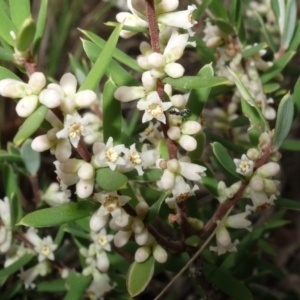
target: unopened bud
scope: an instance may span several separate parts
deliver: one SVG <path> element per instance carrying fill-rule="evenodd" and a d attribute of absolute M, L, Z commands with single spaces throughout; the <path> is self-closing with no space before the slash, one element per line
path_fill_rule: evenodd
<path fill-rule="evenodd" d="M 108 219 L 109 215 L 101 216 L 98 215 L 96 211 L 92 216 L 90 220 L 89 226 L 90 224 L 90 229 L 95 232 L 97 232 L 106 226 Z"/>
<path fill-rule="evenodd" d="M 170 189 L 174 186 L 175 182 L 175 174 L 171 172 L 167 169 L 165 169 L 163 174 L 160 180 L 161 189 L 162 188 L 166 190 Z"/>
<path fill-rule="evenodd" d="M 64 92 L 65 96 L 73 96 L 76 92 L 77 82 L 76 78 L 73 74 L 69 73 L 67 73 L 63 75 L 60 80 L 60 85 Z"/>
<path fill-rule="evenodd" d="M 185 71 L 182 65 L 178 63 L 170 63 L 165 66 L 164 70 L 167 74 L 169 76 L 173 78 L 178 78 L 182 77 Z"/>
<path fill-rule="evenodd" d="M 181 130 L 182 134 L 192 135 L 197 133 L 201 130 L 201 126 L 199 122 L 193 121 L 186 121 L 182 126 Z"/>
<path fill-rule="evenodd" d="M 88 163 L 83 163 L 85 164 L 81 165 L 78 171 L 78 175 L 80 179 L 84 180 L 88 180 L 94 178 L 95 171 L 92 165 Z"/>
<path fill-rule="evenodd" d="M 40 72 L 34 72 L 30 77 L 28 84 L 30 88 L 34 94 L 37 94 L 45 87 L 46 83 L 46 79 L 44 74 Z"/>
<path fill-rule="evenodd" d="M 142 232 L 144 229 L 144 224 L 140 219 L 136 218 L 135 218 L 131 226 L 131 227 L 133 231 L 133 232 L 138 234 Z"/>
<path fill-rule="evenodd" d="M 179 95 L 173 95 L 170 99 L 173 105 L 174 106 L 178 108 L 184 108 L 186 104 L 186 100 L 183 95 L 177 94 Z"/>
<path fill-rule="evenodd" d="M 164 67 L 166 63 L 164 58 L 163 55 L 157 52 L 152 52 L 148 57 L 148 62 L 151 66 L 153 68 L 159 68 Z"/>
<path fill-rule="evenodd" d="M 59 93 L 55 90 L 51 89 L 44 89 L 39 95 L 39 101 L 47 107 L 50 108 L 54 108 L 59 106 L 61 102 L 61 98 Z"/>
<path fill-rule="evenodd" d="M 124 246 L 129 240 L 132 233 L 132 231 L 118 231 L 116 235 L 114 237 L 114 242 L 115 246 L 119 248 Z"/>
<path fill-rule="evenodd" d="M 149 257 L 151 253 L 151 251 L 150 247 L 146 246 L 141 246 L 143 247 L 138 248 L 135 253 L 135 261 L 141 263 L 147 260 Z"/>
<path fill-rule="evenodd" d="M 148 239 L 148 235 L 149 235 L 148 231 L 145 227 L 143 231 L 139 233 L 135 233 L 135 240 L 137 244 L 143 246 L 141 245 L 145 245 Z"/>
<path fill-rule="evenodd" d="M 264 184 L 263 179 L 259 176 L 253 176 L 250 181 L 250 188 L 257 192 L 260 192 L 264 190 Z"/>
<path fill-rule="evenodd" d="M 213 36 L 215 37 L 210 37 L 206 42 L 206 46 L 210 48 L 215 48 L 219 46 L 223 43 L 222 39 L 218 36 Z"/>
<path fill-rule="evenodd" d="M 47 150 L 51 148 L 53 144 L 53 143 L 48 140 L 47 135 L 47 134 L 36 137 L 33 141 L 32 140 L 31 147 L 32 149 L 37 152 L 42 152 Z"/>
<path fill-rule="evenodd" d="M 79 197 L 84 199 L 89 197 L 93 192 L 94 184 L 94 179 L 89 179 L 91 180 L 79 180 L 76 185 L 76 192 Z"/>
<path fill-rule="evenodd" d="M 178 141 L 181 147 L 187 151 L 193 151 L 195 150 L 197 146 L 197 142 L 195 138 L 191 136 L 187 135 L 182 135 Z"/>
<path fill-rule="evenodd" d="M 274 162 L 277 162 L 281 159 L 282 155 L 280 152 L 276 151 L 276 152 L 270 155 L 269 159 Z"/>
<path fill-rule="evenodd" d="M 188 221 L 192 228 L 193 228 L 198 231 L 200 231 L 203 227 L 204 224 L 203 221 L 195 218 L 188 217 Z"/>
<path fill-rule="evenodd" d="M 175 173 L 177 172 L 180 166 L 179 167 L 179 163 L 177 159 L 172 159 L 168 161 L 167 164 L 167 168 L 170 172 Z"/>
<path fill-rule="evenodd" d="M 271 196 L 270 195 L 276 194 L 277 190 L 277 187 L 274 181 L 270 179 L 265 179 L 263 180 L 264 184 L 264 190 L 267 194 L 267 195 Z"/>
<path fill-rule="evenodd" d="M 277 175 L 280 170 L 280 167 L 278 163 L 274 162 L 269 162 L 257 169 L 256 173 L 262 176 L 262 177 L 269 178 L 274 176 Z"/>
<path fill-rule="evenodd" d="M 180 138 L 181 135 L 180 128 L 176 126 L 170 126 L 167 132 L 168 137 L 172 140 L 176 140 Z"/>
<path fill-rule="evenodd" d="M 251 148 L 247 151 L 246 155 L 247 153 L 247 156 L 250 160 L 255 161 L 261 158 L 261 151 L 255 148 Z"/>
<path fill-rule="evenodd" d="M 146 216 L 149 210 L 149 205 L 144 201 L 140 201 L 136 206 L 135 208 L 136 212 L 139 217 L 143 217 Z"/>
<path fill-rule="evenodd" d="M 167 261 L 168 255 L 165 249 L 163 248 L 158 244 L 157 243 L 154 247 L 153 251 L 153 255 L 156 261 L 160 263 L 165 263 Z"/>

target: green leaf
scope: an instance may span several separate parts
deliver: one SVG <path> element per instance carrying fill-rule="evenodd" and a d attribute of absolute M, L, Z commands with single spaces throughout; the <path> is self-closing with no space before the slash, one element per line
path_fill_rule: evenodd
<path fill-rule="evenodd" d="M 26 119 L 19 129 L 16 135 L 13 140 L 14 144 L 18 146 L 21 144 L 37 130 L 44 120 L 45 117 L 48 111 L 47 107 L 43 105 L 41 105 Z"/>
<path fill-rule="evenodd" d="M 285 140 L 281 146 L 280 149 L 284 150 L 293 151 L 300 151 L 300 141 L 290 140 Z M 1 155 L 0 157 L 1 159 Z"/>
<path fill-rule="evenodd" d="M 22 81 L 19 77 L 9 70 L 1 66 L 0 67 L 0 80 L 6 79 L 10 78 L 8 79 L 13 79 L 18 80 L 22 82 Z"/>
<path fill-rule="evenodd" d="M 233 78 L 236 85 L 238 89 L 241 94 L 242 98 L 250 105 L 254 107 L 255 107 L 260 118 L 261 122 L 263 125 L 262 131 L 268 131 L 269 129 L 269 125 L 261 111 L 256 102 L 251 95 L 244 85 L 234 72 L 229 68 L 228 69 Z"/>
<path fill-rule="evenodd" d="M 17 30 L 15 26 L 11 20 L 10 19 L 7 13 L 2 9 L 0 9 L 0 35 L 9 45 L 14 46 L 15 43 L 14 40 L 10 34 L 11 31 L 13 31 L 16 35 L 17 31 Z"/>
<path fill-rule="evenodd" d="M 159 154 L 160 157 L 166 160 L 170 159 L 169 158 L 169 156 L 168 147 L 165 139 L 160 139 L 157 146 L 157 150 Z"/>
<path fill-rule="evenodd" d="M 113 171 L 109 168 L 101 168 L 96 171 L 96 181 L 99 186 L 104 190 L 110 192 L 125 188 L 128 180 L 127 177 L 123 174 L 117 171 Z"/>
<path fill-rule="evenodd" d="M 7 267 L 0 270 L 0 278 L 9 276 L 18 271 L 32 260 L 35 256 L 36 255 L 30 254 L 26 254 L 24 255 L 16 261 Z"/>
<path fill-rule="evenodd" d="M 266 28 L 265 23 L 261 17 L 257 12 L 254 12 L 259 22 L 263 33 L 267 42 L 267 43 L 274 54 L 276 52 L 276 48 L 272 38 Z"/>
<path fill-rule="evenodd" d="M 299 20 L 294 31 L 294 34 L 289 46 L 288 51 L 296 51 L 298 49 L 300 41 L 300 22 Z"/>
<path fill-rule="evenodd" d="M 272 82 L 270 83 L 264 84 L 263 86 L 263 90 L 265 94 L 273 93 L 274 92 L 280 88 L 281 87 L 279 83 L 276 83 Z"/>
<path fill-rule="evenodd" d="M 145 262 L 141 263 L 134 262 L 131 266 L 127 274 L 126 282 L 128 291 L 131 297 L 134 297 L 141 293 L 147 286 L 152 278 L 152 277 L 154 273 L 154 260 L 153 256 L 150 256 Z"/>
<path fill-rule="evenodd" d="M 197 9 L 193 11 L 193 18 L 194 20 L 198 20 L 199 18 L 204 12 L 210 4 L 211 4 L 212 0 L 204 0 L 197 8 Z"/>
<path fill-rule="evenodd" d="M 1 299 L 6 299 L 4 300 L 12 299 L 16 299 L 16 295 L 23 287 L 23 282 L 20 280 L 15 280 L 13 284 L 7 288 L 5 290 L 0 296 Z"/>
<path fill-rule="evenodd" d="M 144 175 L 138 175 L 137 171 L 135 170 L 131 171 L 126 173 L 127 178 L 130 180 L 136 181 L 139 182 L 151 182 L 156 181 L 160 179 L 163 173 L 163 170 L 161 169 L 148 169 L 144 170 Z"/>
<path fill-rule="evenodd" d="M 248 288 L 235 278 L 231 276 L 231 274 L 227 271 L 210 264 L 205 264 L 203 269 L 203 273 L 207 279 L 219 289 L 227 295 L 236 300 L 254 300 L 251 292 L 247 289 Z"/>
<path fill-rule="evenodd" d="M 0 60 L 8 61 L 13 62 L 14 62 L 13 53 L 14 52 L 11 52 L 1 47 L 0 48 Z"/>
<path fill-rule="evenodd" d="M 294 91 L 293 95 L 294 105 L 295 112 L 294 113 L 294 118 L 296 118 L 296 117 L 300 111 L 300 77 L 299 77 L 294 87 Z"/>
<path fill-rule="evenodd" d="M 243 49 L 242 53 L 242 57 L 246 58 L 249 57 L 250 57 L 258 53 L 259 53 L 259 51 L 268 47 L 269 46 L 265 43 L 260 43 L 254 46 L 250 46 L 247 48 Z"/>
<path fill-rule="evenodd" d="M 163 194 L 162 192 L 158 200 L 151 206 L 147 215 L 144 221 L 144 222 L 149 223 L 155 220 L 159 213 L 161 206 L 164 201 L 169 195 L 171 193 L 167 192 L 164 192 Z"/>
<path fill-rule="evenodd" d="M 137 61 L 122 51 L 116 48 L 113 51 L 113 55 L 112 53 L 113 58 L 127 66 L 136 71 L 140 73 L 144 72 L 144 70 L 138 65 Z M 106 41 L 92 32 L 84 30 L 79 30 L 101 49 L 105 48 L 106 42 Z"/>
<path fill-rule="evenodd" d="M 209 7 L 211 11 L 215 17 L 216 18 L 223 19 L 227 21 L 229 21 L 229 18 L 226 10 L 223 4 L 223 1 L 219 0 L 212 0 L 212 1 Z"/>
<path fill-rule="evenodd" d="M 18 30 L 19 30 L 25 20 L 31 16 L 30 1 L 28 0 L 21 0 L 23 1 L 17 0 L 9 0 L 10 14 L 12 20 Z"/>
<path fill-rule="evenodd" d="M 230 127 L 233 128 L 246 126 L 250 126 L 248 125 L 250 124 L 248 118 L 244 116 L 240 116 L 236 118 L 231 121 L 230 122 Z"/>
<path fill-rule="evenodd" d="M 73 272 L 71 272 L 67 278 L 66 281 L 66 288 L 68 291 L 63 300 L 78 300 L 83 299 L 83 296 L 86 290 L 92 279 L 92 276 L 86 276 Z"/>
<path fill-rule="evenodd" d="M 287 93 L 282 99 L 280 102 L 279 107 L 277 113 L 277 117 L 273 142 L 274 148 L 279 149 L 282 144 L 290 131 L 293 119 L 294 109 L 293 99 L 289 93 Z"/>
<path fill-rule="evenodd" d="M 41 160 L 40 155 L 40 153 L 33 150 L 31 147 L 32 140 L 28 139 L 23 144 L 21 148 L 21 155 L 23 159 L 25 166 L 27 170 L 32 176 L 36 175 L 39 169 Z"/>
<path fill-rule="evenodd" d="M 117 86 L 138 86 L 142 84 L 129 73 L 116 62 L 113 60 L 111 60 L 107 68 L 106 73 L 107 76 L 112 78 L 114 82 L 115 82 Z M 84 50 L 87 55 L 92 62 L 95 62 L 101 51 L 100 48 L 93 43 L 83 39 L 81 39 L 82 41 Z"/>
<path fill-rule="evenodd" d="M 223 147 L 220 143 L 216 142 L 215 141 L 212 145 L 213 151 L 216 157 L 223 167 L 234 176 L 237 178 L 241 178 L 240 177 L 236 172 L 236 166 L 232 159 L 228 153 L 225 147 Z"/>
<path fill-rule="evenodd" d="M 297 18 L 297 5 L 295 0 L 287 0 L 285 12 L 285 17 L 284 30 L 282 38 L 282 46 L 284 49 L 288 49 L 290 45 L 291 39 L 292 41 L 294 31 L 296 26 Z"/>
<path fill-rule="evenodd" d="M 38 292 L 46 292 L 51 293 L 62 292 L 66 291 L 66 280 L 62 279 L 57 279 L 59 280 L 54 280 L 38 282 L 35 289 Z"/>
<path fill-rule="evenodd" d="M 102 51 L 96 61 L 94 65 L 88 74 L 85 80 L 79 89 L 79 91 L 89 89 L 93 90 L 99 83 L 102 77 L 103 76 L 108 65 L 111 60 L 113 52 L 116 46 L 117 42 L 118 41 L 120 32 L 122 28 L 122 24 L 120 24 L 120 25 L 116 27 L 110 37 Z"/>
<path fill-rule="evenodd" d="M 199 244 L 201 240 L 200 240 L 199 236 L 195 235 L 189 237 L 184 241 L 185 245 L 187 245 L 193 247 L 197 247 Z"/>
<path fill-rule="evenodd" d="M 176 79 L 169 77 L 166 78 L 162 81 L 171 85 L 175 88 L 184 89 L 207 89 L 215 86 L 227 84 L 230 84 L 230 81 L 225 77 L 201 77 L 201 79 L 197 76 L 185 76 Z"/>
<path fill-rule="evenodd" d="M 289 199 L 279 198 L 274 202 L 276 206 L 288 209 L 295 210 L 300 210 L 300 202 L 298 201 L 291 200 Z"/>
<path fill-rule="evenodd" d="M 23 164 L 23 160 L 20 155 L 19 155 L 8 153 L 4 151 L 0 151 L 0 161 L 3 162 L 7 162 L 14 163 Z"/>
<path fill-rule="evenodd" d="M 205 88 L 207 89 L 195 89 L 191 90 L 188 101 L 186 107 L 188 109 L 191 111 L 191 116 L 188 118 L 195 121 L 198 120 L 199 116 L 202 112 L 206 104 L 211 89 L 209 88 Z M 213 75 L 214 75 L 213 71 L 212 64 L 208 64 L 204 66 L 203 66 L 197 75 L 198 79 L 198 81 L 202 80 L 204 78 L 214 78 Z"/>
<path fill-rule="evenodd" d="M 264 252 L 270 255 L 276 256 L 275 255 L 277 254 L 275 249 L 269 244 L 271 243 L 269 243 L 263 238 L 264 239 L 260 239 L 257 244 L 260 249 Z"/>
<path fill-rule="evenodd" d="M 18 32 L 15 42 L 15 46 L 18 51 L 22 52 L 27 50 L 33 41 L 35 35 L 36 29 L 36 25 L 34 20 L 30 17 L 26 19 L 25 19 Z"/>
<path fill-rule="evenodd" d="M 29 226 L 34 227 L 48 227 L 60 225 L 66 223 L 89 216 L 90 216 L 98 209 L 100 205 L 98 202 L 92 201 L 86 200 L 88 201 L 81 201 L 76 203 L 66 204 L 56 207 L 47 208 L 35 211 L 24 216 L 18 224 L 19 225 Z"/>
<path fill-rule="evenodd" d="M 42 0 L 41 2 L 40 0 L 40 5 L 38 17 L 36 26 L 36 30 L 33 42 L 33 54 L 36 54 L 42 39 L 44 32 L 45 25 L 47 16 L 48 2 L 48 0 Z"/>
<path fill-rule="evenodd" d="M 288 52 L 287 52 L 278 59 L 273 62 L 275 63 L 260 76 L 262 77 L 260 77 L 263 84 L 267 82 L 273 78 L 283 70 L 290 61 L 293 56 L 294 56 L 295 52 L 294 51 L 290 51 Z"/>
<path fill-rule="evenodd" d="M 104 86 L 103 93 L 103 103 L 102 101 L 103 109 L 103 130 L 104 142 L 106 143 L 111 136 L 115 145 L 122 144 L 122 111 L 121 102 L 114 98 L 114 93 L 117 88 L 114 82 L 110 78 Z"/>
<path fill-rule="evenodd" d="M 230 25 L 229 21 L 226 21 L 222 19 L 215 19 L 214 21 L 216 25 L 217 26 L 218 26 L 221 31 L 225 33 L 231 35 L 232 33 L 233 35 L 235 31 L 231 24 Z"/>

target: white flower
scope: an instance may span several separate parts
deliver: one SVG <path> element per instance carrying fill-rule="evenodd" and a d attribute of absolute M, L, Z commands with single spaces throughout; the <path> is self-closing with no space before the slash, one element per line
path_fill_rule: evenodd
<path fill-rule="evenodd" d="M 58 183 L 54 182 L 55 183 L 51 183 L 47 190 L 45 192 L 41 197 L 41 200 L 46 202 L 48 205 L 53 207 L 58 206 L 62 204 L 69 203 L 70 201 L 71 192 L 68 190 L 60 191 L 60 188 Z"/>
<path fill-rule="evenodd" d="M 222 225 L 217 231 L 216 234 L 217 247 L 210 246 L 210 250 L 218 253 L 218 255 L 221 255 L 227 252 L 236 252 L 237 250 L 236 246 L 239 242 L 240 241 L 236 240 L 232 243 L 229 233 L 225 226 Z"/>
<path fill-rule="evenodd" d="M 142 142 L 147 139 L 149 141 L 154 145 L 155 145 L 162 139 L 162 135 L 161 134 L 158 130 L 157 128 L 159 125 L 159 123 L 156 123 L 155 125 L 151 122 L 149 122 L 149 126 L 142 132 L 141 131 L 139 141 Z"/>
<path fill-rule="evenodd" d="M 248 231 L 252 231 L 251 225 L 252 223 L 247 218 L 251 212 L 247 211 L 246 212 L 233 215 L 232 215 L 225 219 L 224 225 L 227 227 L 239 229 L 247 229 Z"/>
<path fill-rule="evenodd" d="M 135 144 L 134 144 L 130 146 L 130 149 L 126 148 L 124 148 L 123 153 L 125 154 L 124 157 L 126 161 L 126 163 L 124 166 L 125 171 L 129 171 L 134 169 L 138 170 L 137 171 L 140 176 L 144 174 L 144 172 L 142 168 L 143 163 L 141 153 L 139 153 L 136 149 Z M 122 172 L 123 168 L 123 166 L 121 166 L 118 170 Z"/>
<path fill-rule="evenodd" d="M 248 158 L 244 153 L 241 158 L 242 159 L 234 159 L 234 162 L 237 168 L 236 167 L 236 172 L 243 175 L 244 176 L 248 176 L 252 175 L 254 166 L 254 162 Z"/>
<path fill-rule="evenodd" d="M 123 206 L 130 200 L 130 197 L 126 196 L 119 196 L 116 191 L 108 194 L 100 193 L 95 193 L 95 197 L 98 202 L 103 203 L 97 212 L 97 215 L 101 217 L 111 214 L 117 225 L 123 227 L 127 225 L 129 221 L 129 217 L 125 211 L 122 207 Z"/>
<path fill-rule="evenodd" d="M 111 137 L 107 140 L 107 144 L 101 143 L 95 143 L 93 147 L 93 151 L 95 155 L 93 156 L 92 160 L 92 164 L 97 168 L 109 166 L 111 170 L 115 170 L 118 164 L 119 165 L 125 165 L 126 163 L 125 159 L 120 156 L 121 152 L 124 152 L 125 147 L 123 144 L 119 145 L 113 146 L 113 138 Z"/>
<path fill-rule="evenodd" d="M 76 184 L 79 180 L 79 178 L 76 171 L 76 173 L 66 173 L 62 172 L 61 168 L 63 164 L 58 161 L 54 161 L 54 164 L 56 168 L 55 172 L 57 175 L 58 180 L 60 184 L 60 186 L 62 190 L 66 190 L 68 186 L 69 186 Z"/>
<path fill-rule="evenodd" d="M 87 296 L 92 300 L 100 299 L 104 299 L 102 297 L 104 296 L 115 287 L 113 286 L 111 286 L 109 282 L 109 278 L 106 274 L 102 274 L 99 272 L 95 272 L 93 275 L 93 280 L 87 289 L 86 294 L 87 292 Z"/>
<path fill-rule="evenodd" d="M 96 250 L 100 250 L 111 251 L 111 246 L 110 242 L 113 240 L 114 236 L 115 235 L 107 235 L 106 233 L 106 229 L 104 228 L 98 233 L 93 232 L 92 231 L 91 236 L 94 242 Z"/>
<path fill-rule="evenodd" d="M 180 174 L 187 179 L 193 181 L 199 181 L 201 178 L 201 176 L 205 176 L 205 172 L 206 168 L 202 166 L 196 164 L 179 161 L 179 167 L 180 165 L 179 172 Z"/>
<path fill-rule="evenodd" d="M 81 136 L 83 136 L 90 134 L 89 133 L 85 127 L 88 123 L 88 119 L 86 118 L 82 118 L 78 115 L 68 115 L 65 117 L 64 124 L 64 129 L 56 133 L 57 138 L 61 139 L 62 138 L 69 138 L 72 144 L 76 149 L 77 147 Z"/>
<path fill-rule="evenodd" d="M 165 111 L 169 109 L 172 105 L 172 103 L 170 102 L 162 102 L 157 92 L 153 92 L 149 93 L 146 100 L 142 100 L 138 101 L 137 106 L 138 110 L 144 110 L 145 112 L 143 116 L 142 121 L 144 123 L 151 120 L 155 118 L 161 122 L 164 123 L 166 122 L 166 118 L 164 112 Z"/>
<path fill-rule="evenodd" d="M 11 229 L 11 218 L 10 203 L 8 197 L 4 197 L 3 201 L 0 198 L 0 221 L 2 221 L 3 225 L 0 225 L 0 252 L 4 253 L 8 251 L 9 251 L 12 242 L 13 236 Z"/>

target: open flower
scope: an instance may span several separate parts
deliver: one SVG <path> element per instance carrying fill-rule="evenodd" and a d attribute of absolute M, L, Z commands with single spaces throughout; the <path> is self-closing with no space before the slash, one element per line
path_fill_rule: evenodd
<path fill-rule="evenodd" d="M 243 175 L 244 176 L 249 176 L 253 173 L 254 163 L 253 161 L 248 158 L 244 153 L 241 158 L 242 159 L 234 159 L 234 162 L 237 168 L 236 167 L 236 172 Z"/>
<path fill-rule="evenodd" d="M 91 235 L 95 245 L 96 250 L 100 250 L 111 251 L 111 246 L 110 242 L 113 240 L 114 236 L 112 235 L 107 235 L 106 233 L 106 229 L 104 228 L 98 233 L 92 232 Z"/>
<path fill-rule="evenodd" d="M 155 118 L 161 122 L 164 123 L 166 122 L 166 117 L 164 113 L 164 111 L 168 110 L 172 105 L 172 103 L 170 102 L 162 102 L 157 92 L 153 92 L 149 93 L 146 100 L 142 100 L 138 101 L 137 106 L 138 110 L 145 110 L 142 120 L 143 123 L 150 121 L 154 118 Z"/>

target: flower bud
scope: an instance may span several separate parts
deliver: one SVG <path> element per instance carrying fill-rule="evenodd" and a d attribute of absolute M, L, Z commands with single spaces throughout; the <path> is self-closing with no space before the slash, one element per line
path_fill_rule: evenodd
<path fill-rule="evenodd" d="M 114 94 L 114 97 L 118 100 L 124 102 L 128 102 L 137 99 L 142 98 L 146 96 L 145 92 L 144 87 L 132 87 L 122 86 L 118 88 L 117 89 Z"/>
<path fill-rule="evenodd" d="M 151 251 L 150 247 L 146 246 L 141 246 L 143 247 L 138 248 L 135 253 L 135 261 L 139 263 L 141 263 L 147 260 L 149 257 L 151 253 Z"/>
<path fill-rule="evenodd" d="M 59 93 L 56 90 L 52 89 L 43 89 L 39 95 L 39 101 L 47 107 L 50 108 L 54 108 L 59 106 L 61 102 L 61 98 Z"/>
<path fill-rule="evenodd" d="M 168 137 L 172 140 L 176 140 L 180 138 L 181 135 L 180 128 L 176 126 L 170 126 L 167 132 Z"/>
<path fill-rule="evenodd" d="M 38 104 L 38 97 L 35 95 L 31 95 L 23 98 L 18 102 L 16 106 L 16 110 L 17 114 L 21 117 L 27 117 L 32 114 L 32 113 L 36 108 Z"/>
<path fill-rule="evenodd" d="M 173 78 L 178 78 L 182 77 L 185 71 L 185 70 L 181 64 L 177 63 L 170 63 L 165 66 L 164 70 L 168 76 L 172 77 Z"/>
<path fill-rule="evenodd" d="M 263 148 L 263 146 L 268 145 L 272 144 L 271 143 L 271 136 L 269 132 L 264 132 L 260 135 L 259 140 L 259 144 L 260 148 Z"/>
<path fill-rule="evenodd" d="M 47 135 L 47 134 L 36 137 L 33 141 L 32 140 L 31 147 L 32 149 L 37 152 L 42 152 L 47 150 L 51 148 L 53 144 L 53 143 L 48 140 Z"/>
<path fill-rule="evenodd" d="M 56 146 L 55 151 L 55 155 L 56 159 L 60 162 L 66 162 L 71 156 L 72 152 L 72 148 L 70 143 L 68 139 L 60 139 Z"/>
<path fill-rule="evenodd" d="M 153 251 L 153 255 L 156 261 L 160 263 L 165 263 L 167 261 L 168 255 L 165 249 L 163 248 L 158 244 L 157 243 L 154 247 Z"/>
<path fill-rule="evenodd" d="M 178 141 L 181 147 L 187 151 L 192 151 L 196 149 L 197 145 L 197 141 L 192 136 L 186 135 L 182 135 Z"/>
<path fill-rule="evenodd" d="M 91 230 L 97 232 L 106 226 L 108 219 L 109 215 L 101 216 L 98 215 L 96 211 L 92 216 L 89 223 L 90 227 Z"/>
<path fill-rule="evenodd" d="M 192 228 L 193 228 L 198 231 L 200 231 L 203 227 L 204 224 L 203 221 L 195 218 L 188 217 L 188 221 Z"/>
<path fill-rule="evenodd" d="M 135 240 L 137 244 L 143 246 L 141 245 L 145 245 L 148 239 L 149 234 L 147 229 L 145 227 L 143 231 L 139 233 L 135 233 Z"/>
<path fill-rule="evenodd" d="M 261 151 L 255 148 L 250 148 L 247 152 L 246 154 L 249 159 L 253 161 L 255 161 L 261 158 Z"/>
<path fill-rule="evenodd" d="M 132 231 L 118 231 L 116 235 L 114 237 L 114 242 L 115 246 L 119 248 L 124 246 L 129 240 L 132 233 Z"/>
<path fill-rule="evenodd" d="M 84 180 L 88 180 L 94 178 L 95 171 L 92 165 L 88 163 L 83 163 L 85 164 L 81 165 L 78 171 L 78 175 L 80 179 Z"/>
<path fill-rule="evenodd" d="M 160 68 L 164 67 L 166 63 L 164 58 L 163 55 L 157 52 L 152 52 L 148 57 L 148 62 L 152 68 Z"/>
<path fill-rule="evenodd" d="M 277 187 L 274 181 L 270 179 L 265 179 L 263 180 L 264 184 L 264 191 L 269 195 L 276 194 L 277 190 Z"/>
<path fill-rule="evenodd" d="M 257 192 L 260 192 L 264 190 L 264 184 L 263 180 L 260 176 L 254 175 L 251 179 L 249 184 L 250 188 Z"/>
<path fill-rule="evenodd" d="M 150 71 L 147 71 L 142 74 L 142 79 L 143 87 L 148 91 L 152 91 L 156 89 L 156 87 L 157 79 L 153 78 Z"/>
<path fill-rule="evenodd" d="M 263 177 L 267 178 L 272 177 L 276 175 L 277 175 L 280 170 L 280 167 L 278 163 L 274 162 L 269 162 L 267 163 L 259 168 L 258 168 L 256 172 Z"/>
<path fill-rule="evenodd" d="M 97 97 L 95 93 L 91 90 L 83 90 L 85 91 L 81 91 L 75 94 L 73 99 L 74 99 L 75 102 L 77 107 L 88 107 L 94 103 L 96 101 Z"/>
<path fill-rule="evenodd" d="M 149 205 L 144 201 L 140 201 L 136 206 L 135 208 L 136 212 L 139 217 L 143 217 L 146 216 L 149 210 Z"/>
<path fill-rule="evenodd" d="M 83 199 L 87 198 L 93 193 L 94 183 L 94 179 L 89 179 L 91 180 L 79 180 L 76 185 L 76 192 L 79 197 Z"/>
<path fill-rule="evenodd" d="M 1 95 L 5 97 L 14 98 L 22 98 L 30 94 L 30 91 L 28 85 L 22 82 L 16 80 L 8 79 L 6 80 L 8 81 L 2 80 L 7 84 L 1 84 Z"/>
<path fill-rule="evenodd" d="M 133 231 L 133 232 L 138 234 L 142 232 L 144 229 L 144 224 L 140 219 L 136 218 L 135 218 L 131 226 L 131 227 Z"/>
<path fill-rule="evenodd" d="M 150 64 L 149 66 L 148 58 L 142 55 L 139 55 L 136 59 L 138 64 L 142 69 L 146 70 L 150 70 L 151 68 Z"/>
<path fill-rule="evenodd" d="M 177 0 L 173 0 L 171 1 L 167 0 L 163 0 L 158 4 L 156 9 L 160 11 L 162 13 L 166 12 L 170 12 L 176 10 L 179 5 L 179 1 Z"/>
<path fill-rule="evenodd" d="M 73 74 L 69 73 L 67 73 L 62 76 L 60 81 L 60 85 L 63 90 L 65 94 L 65 96 L 73 96 L 76 92 L 77 82 L 76 78 Z"/>
<path fill-rule="evenodd" d="M 80 159 L 76 159 L 72 158 L 65 162 L 60 164 L 60 170 L 64 173 L 77 173 L 81 165 L 85 163 L 81 160 Z"/>
<path fill-rule="evenodd" d="M 201 124 L 195 121 L 186 121 L 182 126 L 181 130 L 182 134 L 191 135 L 198 133 L 201 129 Z"/>
<path fill-rule="evenodd" d="M 170 99 L 173 105 L 174 106 L 178 108 L 180 108 L 180 109 L 185 107 L 187 101 L 186 100 L 183 95 L 177 94 L 179 95 L 173 95 Z"/>
<path fill-rule="evenodd" d="M 176 159 L 172 159 L 168 161 L 167 162 L 167 168 L 170 172 L 175 173 L 178 171 L 179 165 L 178 160 Z"/>
<path fill-rule="evenodd" d="M 174 186 L 175 182 L 175 174 L 171 172 L 167 169 L 165 169 L 163 174 L 160 180 L 160 185 L 162 189 L 166 190 L 170 189 Z"/>
<path fill-rule="evenodd" d="M 222 41 L 221 37 L 217 36 L 212 36 L 214 37 L 210 37 L 206 42 L 206 46 L 209 48 L 215 48 L 221 45 L 222 43 L 223 45 L 223 39 Z"/>
<path fill-rule="evenodd" d="M 250 231 L 252 230 L 250 226 L 251 226 L 252 223 L 247 218 L 250 213 L 248 210 L 247 212 L 241 213 L 234 215 L 228 217 L 225 222 L 225 226 L 228 227 L 238 229 L 246 229 Z"/>
<path fill-rule="evenodd" d="M 97 260 L 97 268 L 102 272 L 107 272 L 109 268 L 110 264 L 109 260 L 105 252 L 106 251 L 101 251 L 96 254 Z"/>
<path fill-rule="evenodd" d="M 39 94 L 40 91 L 45 87 L 46 83 L 46 79 L 44 74 L 40 72 L 34 72 L 30 77 L 28 84 L 30 88 L 34 94 Z"/>
<path fill-rule="evenodd" d="M 281 159 L 282 155 L 280 152 L 276 151 L 276 152 L 270 155 L 269 159 L 274 162 L 277 162 Z"/>

